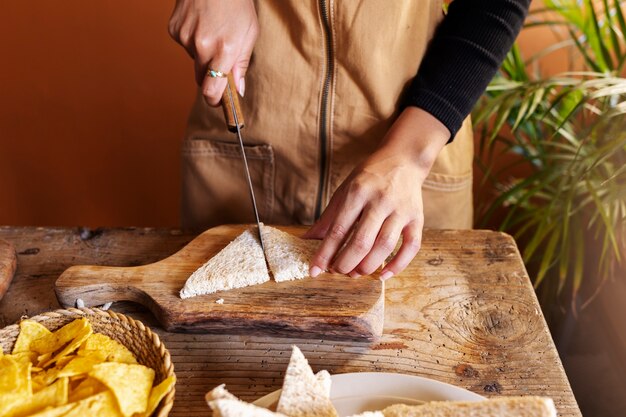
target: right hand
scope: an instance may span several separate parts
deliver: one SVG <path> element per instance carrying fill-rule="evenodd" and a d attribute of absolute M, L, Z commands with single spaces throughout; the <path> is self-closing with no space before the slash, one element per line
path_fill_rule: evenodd
<path fill-rule="evenodd" d="M 169 32 L 172 38 L 184 47 L 190 56 L 194 59 L 196 80 L 207 103 L 212 106 L 218 106 L 227 84 L 227 78 L 212 78 L 207 75 L 208 68 L 228 74 L 232 72 L 238 92 L 243 96 L 245 91 L 245 83 L 244 79 L 254 45 L 259 31 L 256 11 L 252 0 L 177 0 L 169 25 Z"/>

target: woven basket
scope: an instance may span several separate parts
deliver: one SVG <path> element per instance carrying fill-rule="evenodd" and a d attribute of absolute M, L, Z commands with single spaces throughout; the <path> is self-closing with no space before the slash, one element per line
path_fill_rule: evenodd
<path fill-rule="evenodd" d="M 155 385 L 170 376 L 174 375 L 174 368 L 168 351 L 161 342 L 158 336 L 142 323 L 122 314 L 93 308 L 85 308 L 79 309 L 72 308 L 61 310 L 56 310 L 28 318 L 36 321 L 53 331 L 78 318 L 85 317 L 90 321 L 94 332 L 104 334 L 117 341 L 129 349 L 135 356 L 138 362 L 155 370 Z M 19 324 L 13 324 L 0 330 L 0 346 L 4 353 L 10 353 L 19 333 Z M 174 401 L 175 389 L 173 385 L 151 417 L 164 417 L 168 415 Z"/>

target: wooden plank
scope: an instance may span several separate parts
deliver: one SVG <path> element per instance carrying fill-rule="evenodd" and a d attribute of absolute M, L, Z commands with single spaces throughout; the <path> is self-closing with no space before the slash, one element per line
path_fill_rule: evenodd
<path fill-rule="evenodd" d="M 79 298 L 89 307 L 117 301 L 134 301 L 150 309 L 167 331 L 269 335 L 314 338 L 324 337 L 336 340 L 374 340 L 382 334 L 384 307 L 384 286 L 377 276 L 370 276 L 357 280 L 345 275 L 324 273 L 317 277 L 278 283 L 273 281 L 253 286 L 184 299 L 180 299 L 179 292 L 191 274 L 247 229 L 247 225 L 224 225 L 207 230 L 175 254 L 157 262 L 142 266 L 128 267 L 74 266 L 65 271 L 54 284 L 57 297 L 64 306 L 73 306 Z M 307 229 L 302 226 L 284 226 L 278 228 L 293 235 L 301 235 Z M 223 299 L 223 304 L 216 304 L 216 299 Z"/>
<path fill-rule="evenodd" d="M 375 343 L 232 335 L 207 335 L 171 333 L 156 329 L 172 355 L 178 380 L 176 402 L 170 416 L 206 416 L 208 411 L 203 399 L 204 393 L 220 383 L 226 383 L 233 392 L 250 401 L 279 388 L 292 344 L 300 346 L 315 370 L 326 369 L 333 373 L 365 371 L 401 372 L 430 378 L 453 384 L 487 396 L 510 395 L 545 395 L 554 399 L 560 416 L 575 417 L 581 416 L 514 241 L 508 235 L 486 231 L 447 231 L 425 230 L 422 250 L 411 265 L 411 273 L 398 276 L 386 282 L 385 328 L 382 338 Z M 5 299 L 0 302 L 0 319 L 3 325 L 14 322 L 23 314 L 34 314 L 59 307 L 52 289 L 54 281 L 65 268 L 74 264 L 137 265 L 153 262 L 177 251 L 194 237 L 174 231 L 146 229 L 89 231 L 77 229 L 45 229 L 0 227 L 0 237 L 13 242 L 18 252 L 18 271 Z M 130 315 L 152 326 L 157 325 L 154 317 L 144 309 L 132 303 L 115 303 L 113 309 Z"/>

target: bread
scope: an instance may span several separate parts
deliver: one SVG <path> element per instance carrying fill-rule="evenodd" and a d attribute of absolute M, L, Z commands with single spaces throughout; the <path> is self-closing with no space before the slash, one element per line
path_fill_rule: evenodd
<path fill-rule="evenodd" d="M 209 403 L 212 401 L 221 399 L 238 400 L 238 398 L 229 392 L 225 388 L 225 384 L 221 384 L 210 391 L 205 395 L 205 400 Z"/>
<path fill-rule="evenodd" d="M 213 411 L 213 417 L 244 417 L 248 416 L 253 417 L 288 417 L 279 413 L 275 413 L 269 410 L 242 401 L 226 390 L 224 383 L 206 394 L 205 398 L 208 404 Z"/>
<path fill-rule="evenodd" d="M 360 414 L 356 415 L 349 416 L 352 417 L 385 417 L 383 413 L 379 411 L 367 411 Z"/>
<path fill-rule="evenodd" d="M 280 282 L 304 278 L 309 276 L 310 262 L 311 259 L 321 244 L 321 240 L 309 240 L 303 239 L 269 226 L 263 226 L 261 230 L 263 238 L 267 261 L 275 281 Z"/>
<path fill-rule="evenodd" d="M 213 412 L 213 417 L 288 417 L 280 413 L 276 413 L 264 408 L 238 400 L 226 399 L 220 399 L 209 402 L 209 405 Z"/>
<path fill-rule="evenodd" d="M 315 376 L 326 397 L 330 398 L 331 384 L 332 384 L 331 377 L 328 371 L 324 370 L 320 370 Z"/>
<path fill-rule="evenodd" d="M 290 361 L 285 376 L 283 384 L 282 391 L 277 407 L 277 411 L 290 417 L 338 417 L 337 413 L 329 398 L 329 389 L 314 374 L 306 359 L 300 350 L 294 345 Z"/>
<path fill-rule="evenodd" d="M 270 280 L 263 252 L 254 228 L 245 231 L 197 270 L 189 277 L 180 293 L 182 299 L 205 294 L 263 283 Z"/>
<path fill-rule="evenodd" d="M 549 398 L 527 396 L 529 397 L 503 397 L 477 402 L 458 402 L 452 401 L 430 402 L 422 405 L 410 406 L 398 404 L 386 408 L 382 411 L 385 417 L 556 417 L 557 413 L 553 401 Z"/>

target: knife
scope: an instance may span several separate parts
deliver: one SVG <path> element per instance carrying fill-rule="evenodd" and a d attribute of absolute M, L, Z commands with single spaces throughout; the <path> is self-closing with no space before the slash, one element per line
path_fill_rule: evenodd
<path fill-rule="evenodd" d="M 221 101 L 228 130 L 237 134 L 240 146 L 247 181 L 257 226 L 259 241 L 265 255 L 265 249 L 261 231 L 261 226 L 254 192 L 244 146 L 241 130 L 244 126 L 244 118 L 241 110 L 238 93 L 235 87 L 234 79 L 231 73 L 227 77 L 228 82 Z"/>

